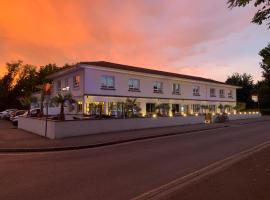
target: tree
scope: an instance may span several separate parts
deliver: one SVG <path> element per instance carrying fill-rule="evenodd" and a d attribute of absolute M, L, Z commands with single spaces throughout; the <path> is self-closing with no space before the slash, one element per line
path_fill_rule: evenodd
<path fill-rule="evenodd" d="M 269 84 L 270 84 L 270 44 L 269 42 L 268 46 L 263 49 L 259 52 L 259 54 L 262 58 L 262 63 L 261 61 L 260 65 L 263 70 L 263 77 L 265 81 Z"/>
<path fill-rule="evenodd" d="M 270 0 L 233 0 L 228 0 L 228 2 L 229 8 L 240 7 L 244 7 L 251 3 L 252 2 L 254 2 L 254 6 L 259 8 L 254 16 L 252 20 L 252 22 L 260 25 L 265 21 L 267 21 L 267 26 L 268 24 L 270 29 L 270 21 L 269 23 L 270 17 Z"/>
<path fill-rule="evenodd" d="M 58 94 L 57 96 L 53 97 L 52 102 L 56 104 L 58 107 L 60 104 L 60 110 L 59 119 L 61 120 L 65 120 L 64 107 L 66 103 L 69 107 L 73 106 L 71 105 L 76 102 L 73 98 L 71 94 L 61 95 L 63 94 Z"/>
<path fill-rule="evenodd" d="M 226 81 L 227 84 L 239 86 L 241 87 L 241 89 L 237 89 L 237 101 L 246 103 L 247 107 L 252 107 L 254 106 L 251 98 L 251 94 L 254 89 L 254 85 L 252 75 L 244 73 L 245 74 L 234 73 L 233 75 L 228 77 Z"/>
<path fill-rule="evenodd" d="M 127 98 L 124 104 L 125 115 L 127 115 L 129 117 L 134 117 L 135 113 L 135 112 L 137 113 L 141 111 L 139 110 L 141 110 L 136 101 L 138 100 L 136 98 L 134 99 Z"/>

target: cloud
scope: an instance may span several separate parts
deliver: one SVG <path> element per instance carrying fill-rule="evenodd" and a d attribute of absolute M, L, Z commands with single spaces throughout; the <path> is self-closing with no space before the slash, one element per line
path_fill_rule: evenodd
<path fill-rule="evenodd" d="M 104 60 L 139 66 L 147 66 L 152 68 L 173 71 L 198 75 L 202 74 L 204 70 L 203 66 L 199 67 L 186 66 L 185 61 L 190 58 L 196 59 L 198 55 L 206 54 L 212 46 L 206 46 L 209 42 L 223 39 L 236 32 L 240 31 L 249 25 L 248 20 L 252 15 L 252 9 L 232 11 L 228 9 L 226 3 L 222 1 L 208 0 L 196 2 L 188 0 L 139 0 L 98 0 L 24 0 L 8 0 L 0 3 L 0 71 L 5 62 L 18 59 L 22 59 L 26 62 L 40 65 L 52 62 L 60 64 L 94 60 Z"/>

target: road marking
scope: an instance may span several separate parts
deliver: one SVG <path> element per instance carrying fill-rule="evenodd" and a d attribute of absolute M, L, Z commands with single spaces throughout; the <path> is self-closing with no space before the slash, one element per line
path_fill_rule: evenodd
<path fill-rule="evenodd" d="M 246 158 L 251 155 L 264 149 L 268 147 L 270 147 L 270 141 L 267 141 L 253 147 L 249 149 L 245 150 L 241 152 L 228 157 L 222 160 L 213 163 L 201 169 L 195 171 L 189 174 L 174 180 L 170 182 L 159 187 L 144 193 L 136 197 L 131 199 L 132 200 L 153 200 L 168 199 L 168 198 L 173 192 L 181 190 L 185 187 L 193 183 L 195 183 L 200 181 L 204 178 L 208 176 L 213 175 L 221 171 Z"/>

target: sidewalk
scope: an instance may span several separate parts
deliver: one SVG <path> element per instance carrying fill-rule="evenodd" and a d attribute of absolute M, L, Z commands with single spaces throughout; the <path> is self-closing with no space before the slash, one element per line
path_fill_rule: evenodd
<path fill-rule="evenodd" d="M 0 152 L 42 151 L 69 150 L 87 148 L 110 145 L 120 143 L 153 138 L 161 137 L 192 132 L 196 132 L 204 130 L 215 129 L 222 128 L 230 126 L 239 125 L 247 123 L 257 123 L 261 121 L 269 120 L 270 122 L 270 117 L 263 117 L 258 119 L 240 120 L 227 123 L 219 124 L 202 124 L 181 126 L 158 128 L 129 131 L 109 133 L 88 135 L 89 136 L 83 136 L 60 139 L 51 140 L 13 127 L 10 122 L 6 121 L 0 120 Z"/>
<path fill-rule="evenodd" d="M 188 186 L 181 191 L 172 194 L 169 200 L 235 200 L 270 200 L 270 148 L 268 148 L 256 153 L 226 169 L 212 176 L 205 178 L 201 182 Z"/>

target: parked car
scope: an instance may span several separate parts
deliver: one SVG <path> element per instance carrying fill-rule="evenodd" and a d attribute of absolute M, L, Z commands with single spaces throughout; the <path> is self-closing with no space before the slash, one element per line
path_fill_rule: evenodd
<path fill-rule="evenodd" d="M 29 109 L 27 116 L 32 117 L 38 117 L 41 111 L 40 108 L 35 108 L 30 110 Z"/>
<path fill-rule="evenodd" d="M 18 117 L 23 116 L 27 116 L 28 112 L 27 110 L 19 110 L 14 113 L 16 114 L 14 114 L 10 117 L 10 121 L 14 124 L 13 125 L 17 126 L 18 124 Z"/>
<path fill-rule="evenodd" d="M 0 119 L 9 119 L 10 118 L 10 114 L 16 111 L 18 109 L 7 109 L 7 110 L 0 112 Z"/>

